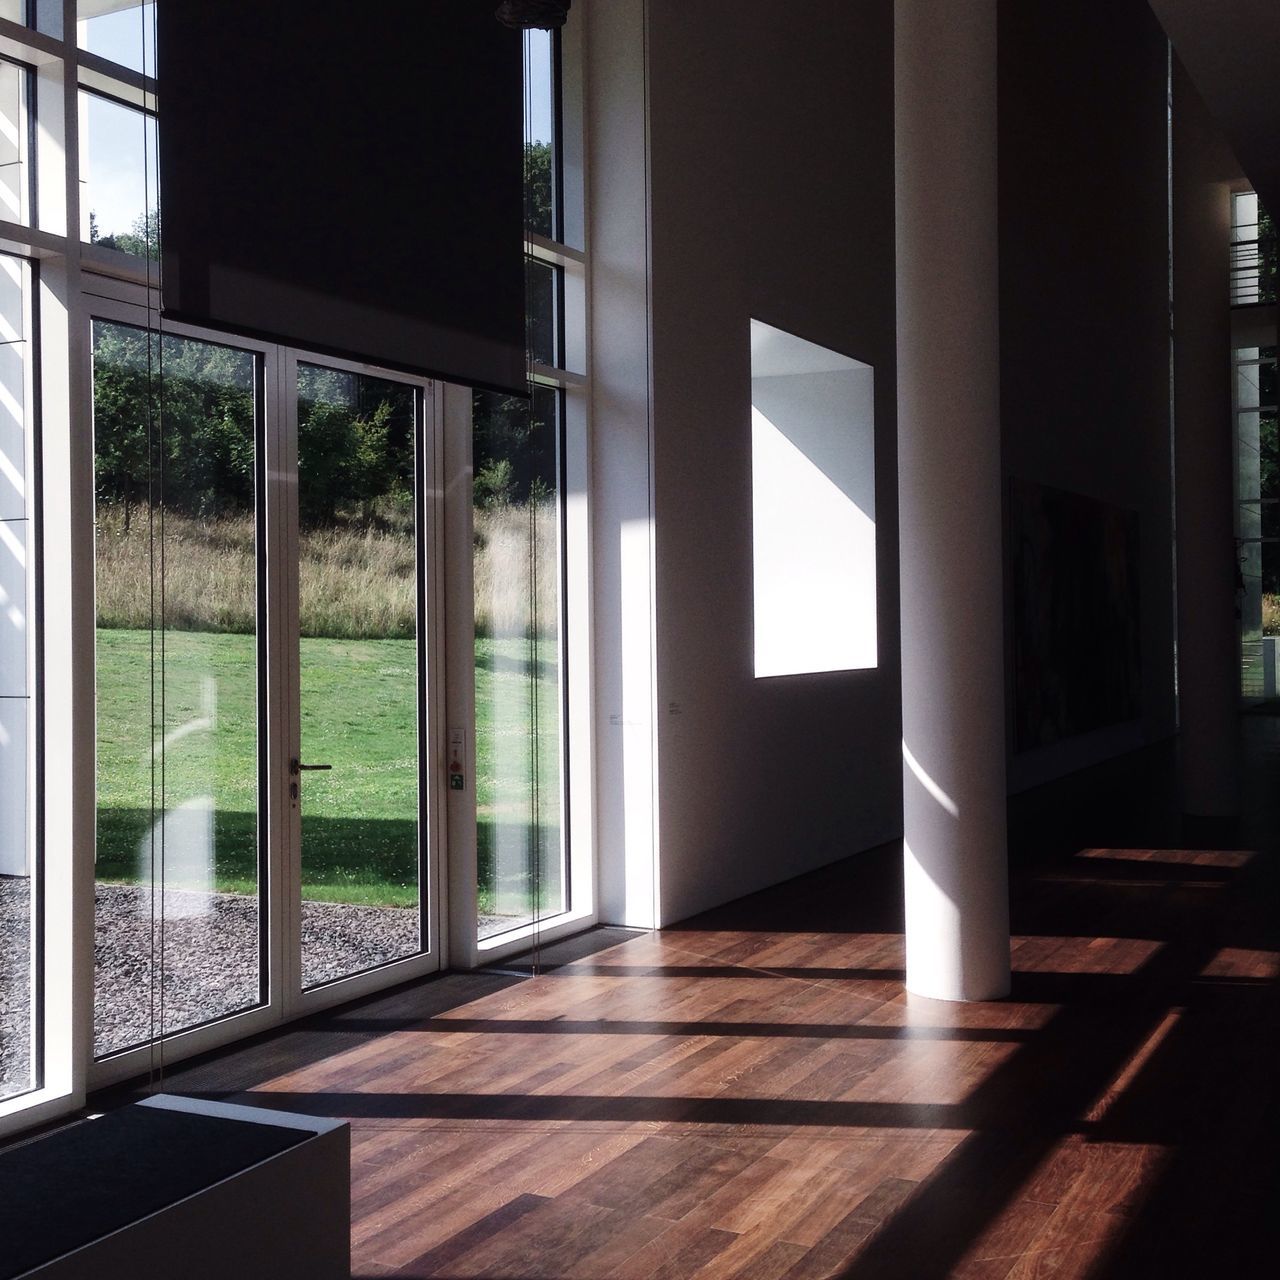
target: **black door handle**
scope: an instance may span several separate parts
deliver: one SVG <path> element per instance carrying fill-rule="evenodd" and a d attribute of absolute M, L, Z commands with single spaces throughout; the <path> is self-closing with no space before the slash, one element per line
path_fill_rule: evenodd
<path fill-rule="evenodd" d="M 295 776 L 299 773 L 305 771 L 328 771 L 333 769 L 332 764 L 302 764 L 296 757 L 290 760 L 290 774 Z"/>

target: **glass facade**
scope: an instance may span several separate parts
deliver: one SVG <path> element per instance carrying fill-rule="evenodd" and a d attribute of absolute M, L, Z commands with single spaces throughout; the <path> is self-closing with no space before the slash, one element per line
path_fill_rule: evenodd
<path fill-rule="evenodd" d="M 18 1127 L 19 1113 L 148 1068 L 439 965 L 437 806 L 448 782 L 437 769 L 447 706 L 430 673 L 446 662 L 434 605 L 443 583 L 440 390 L 425 380 L 162 320 L 156 284 L 160 229 L 154 2 L 0 3 L 0 221 L 11 227 L 0 260 L 0 1136 Z M 475 540 L 477 729 L 480 933 L 491 936 L 588 906 L 572 889 L 568 858 L 564 539 L 566 393 L 583 386 L 583 255 L 565 247 L 558 37 L 535 31 L 526 40 L 527 333 L 533 401 L 476 396 Z M 46 800 L 40 753 L 52 750 L 75 785 Z M 82 902 L 93 901 L 93 946 L 72 947 Z M 92 1004 L 92 1033 L 80 1063 L 78 1012 Z M 52 508 L 40 508 L 40 460 L 54 479 Z M 41 599 L 50 601 L 47 637 L 36 635 Z M 57 429 L 42 447 L 40 417 Z"/>

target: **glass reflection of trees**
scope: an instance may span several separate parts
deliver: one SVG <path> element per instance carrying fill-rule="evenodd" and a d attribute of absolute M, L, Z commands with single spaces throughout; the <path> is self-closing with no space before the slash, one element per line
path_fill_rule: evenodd
<path fill-rule="evenodd" d="M 480 393 L 474 403 L 476 678 L 476 740 L 479 931 L 482 938 L 567 908 L 564 842 L 561 836 L 562 683 L 560 632 L 559 499 L 559 391 L 538 386 L 531 401 Z"/>

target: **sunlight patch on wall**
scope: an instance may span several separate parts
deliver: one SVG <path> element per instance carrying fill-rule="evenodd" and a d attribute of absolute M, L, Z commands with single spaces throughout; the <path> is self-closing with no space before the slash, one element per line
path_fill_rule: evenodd
<path fill-rule="evenodd" d="M 756 320 L 751 321 L 754 634 L 754 668 L 756 677 L 874 668 L 878 660 L 877 642 L 873 368 Z"/>

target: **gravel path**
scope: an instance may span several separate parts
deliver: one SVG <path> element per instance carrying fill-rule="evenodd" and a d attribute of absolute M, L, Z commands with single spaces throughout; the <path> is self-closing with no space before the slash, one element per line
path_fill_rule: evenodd
<path fill-rule="evenodd" d="M 28 879 L 0 877 L 0 1100 L 32 1088 L 30 1044 L 31 1015 L 30 958 L 30 889 Z"/>
<path fill-rule="evenodd" d="M 95 899 L 95 1053 L 101 1055 L 144 1042 L 160 1024 L 163 993 L 163 1024 L 170 1031 L 200 1024 L 259 1004 L 259 924 L 257 899 L 241 895 L 170 890 L 164 897 L 164 977 L 160 987 L 152 983 L 153 959 L 159 964 L 160 926 L 151 927 L 152 895 L 147 886 L 97 885 Z M 419 915 L 415 909 L 304 902 L 302 920 L 303 984 L 312 986 L 414 954 L 419 948 Z M 0 1099 L 30 1089 L 30 968 L 29 881 L 0 877 Z M 500 926 L 497 917 L 481 917 L 481 936 Z"/>
<path fill-rule="evenodd" d="M 161 1021 L 160 1000 L 163 995 L 163 1027 L 168 1031 L 194 1026 L 259 1003 L 259 924 L 257 899 L 242 895 L 169 890 L 164 901 L 163 980 L 158 988 L 151 981 L 153 955 L 158 967 L 161 933 L 157 920 L 152 948 L 151 893 L 145 886 L 98 885 L 96 899 L 95 1052 L 99 1055 L 145 1041 Z M 414 954 L 419 946 L 418 912 L 414 909 L 303 902 L 302 939 L 304 985 L 311 986 Z"/>

